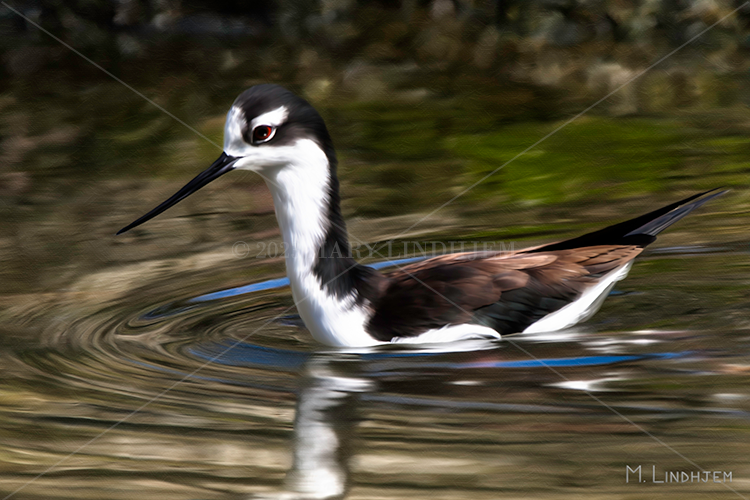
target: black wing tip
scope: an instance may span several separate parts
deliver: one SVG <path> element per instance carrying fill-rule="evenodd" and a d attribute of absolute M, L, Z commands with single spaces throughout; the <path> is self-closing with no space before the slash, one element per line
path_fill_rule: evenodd
<path fill-rule="evenodd" d="M 634 228 L 624 235 L 624 238 L 641 235 L 649 235 L 655 238 L 660 233 L 692 212 L 707 202 L 729 191 L 728 189 L 719 188 L 715 188 L 691 196 L 682 200 L 630 221 L 626 221 L 625 224 L 631 223 L 639 221 L 644 223 Z"/>
<path fill-rule="evenodd" d="M 727 193 L 732 190 L 729 188 L 719 187 L 699 193 L 674 204 L 673 210 L 687 206 L 691 207 L 688 213 L 693 210 L 700 207 L 705 203 Z"/>
<path fill-rule="evenodd" d="M 573 248 L 609 244 L 632 244 L 643 247 L 654 241 L 659 233 L 684 217 L 708 201 L 726 193 L 730 190 L 720 187 L 695 194 L 646 214 L 581 236 L 536 248 L 530 252 L 538 252 L 564 250 Z"/>
<path fill-rule="evenodd" d="M 731 188 L 723 187 L 716 188 L 706 191 L 703 193 L 701 193 L 701 197 L 707 195 L 711 193 L 715 193 L 706 199 L 711 199 L 722 195 L 727 193 L 731 191 Z"/>
<path fill-rule="evenodd" d="M 713 193 L 709 198 L 713 198 L 724 194 L 732 190 L 728 188 L 721 186 L 723 187 L 714 188 L 697 194 L 690 197 L 689 199 L 697 199 Z"/>
<path fill-rule="evenodd" d="M 674 203 L 670 205 L 673 209 L 678 208 L 691 202 L 703 203 L 711 199 L 715 198 L 724 194 L 730 191 L 732 189 L 723 187 L 718 187 L 694 194 L 684 199 Z"/>

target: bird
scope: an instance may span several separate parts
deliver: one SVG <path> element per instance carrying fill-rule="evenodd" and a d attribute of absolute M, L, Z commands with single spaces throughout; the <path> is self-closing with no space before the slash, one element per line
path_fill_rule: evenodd
<path fill-rule="evenodd" d="M 708 201 L 726 192 L 716 189 L 696 194 L 641 216 L 571 239 L 511 252 L 466 252 L 440 255 L 383 273 L 354 260 L 341 210 L 336 153 L 324 119 L 307 100 L 276 84 L 259 84 L 237 96 L 225 119 L 223 151 L 219 158 L 167 200 L 116 233 L 121 234 L 153 218 L 217 178 L 233 170 L 249 170 L 261 175 L 269 188 L 285 246 L 285 264 L 296 308 L 307 329 L 319 343 L 339 347 L 363 347 L 394 343 L 418 344 L 451 342 L 467 339 L 499 339 L 509 334 L 559 331 L 593 317 L 617 281 L 625 278 L 635 259 L 662 231 Z"/>

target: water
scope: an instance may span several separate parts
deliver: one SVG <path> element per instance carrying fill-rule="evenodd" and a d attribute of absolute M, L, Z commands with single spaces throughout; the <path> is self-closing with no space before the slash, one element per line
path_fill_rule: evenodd
<path fill-rule="evenodd" d="M 280 239 L 267 192 L 258 177 L 229 174 L 142 227 L 115 239 L 114 232 L 170 195 L 220 153 L 172 123 L 115 82 L 79 89 L 42 77 L 4 96 L 0 125 L 9 154 L 9 172 L 0 172 L 0 499 L 150 499 L 317 498 L 344 494 L 350 499 L 645 498 L 750 497 L 750 355 L 747 158 L 750 147 L 747 108 L 679 111 L 665 116 L 621 118 L 586 115 L 426 220 L 421 218 L 559 126 L 571 103 L 540 103 L 537 96 L 492 89 L 385 104 L 317 98 L 340 152 L 343 207 L 351 233 L 367 242 L 385 242 L 417 223 L 394 247 L 401 250 L 403 240 L 504 243 L 517 249 L 574 235 L 641 214 L 701 190 L 727 185 L 734 189 L 671 228 L 643 254 L 592 320 L 570 331 L 454 346 L 455 352 L 394 347 L 355 352 L 320 347 L 301 326 L 284 280 L 283 259 L 267 250 Z M 226 106 L 246 82 L 244 76 L 227 91 L 196 83 L 207 103 L 188 120 L 219 143 Z M 668 472 L 694 472 L 721 471 L 720 482 L 654 483 Z M 642 484 L 626 472 L 641 466 Z M 391 258 L 411 258 L 414 246 Z M 364 253 L 367 264 L 383 260 Z"/>
<path fill-rule="evenodd" d="M 181 272 L 169 272 L 153 290 L 134 290 L 101 308 L 76 315 L 86 304 L 25 304 L 26 328 L 8 329 L 2 337 L 2 455 L 1 491 L 12 498 L 80 499 L 161 498 L 168 499 L 307 498 L 347 491 L 347 498 L 515 498 L 688 497 L 748 495 L 750 466 L 747 456 L 750 398 L 745 286 L 750 278 L 745 247 L 729 245 L 721 249 L 679 245 L 646 254 L 593 320 L 568 332 L 510 337 L 507 341 L 470 343 L 450 352 L 385 347 L 357 353 L 319 347 L 301 327 L 284 282 L 259 280 L 250 288 L 212 288 L 205 283 L 164 291 L 164 283 L 178 284 Z M 652 483 L 653 466 L 660 481 L 665 471 L 731 471 L 733 482 Z M 640 466 L 644 483 L 638 485 L 625 468 Z M 741 290 L 727 301 L 725 290 Z"/>

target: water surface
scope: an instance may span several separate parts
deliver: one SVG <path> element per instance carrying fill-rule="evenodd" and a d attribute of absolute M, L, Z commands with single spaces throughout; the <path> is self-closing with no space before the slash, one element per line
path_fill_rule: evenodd
<path fill-rule="evenodd" d="M 492 498 L 693 496 L 746 494 L 750 367 L 747 354 L 750 344 L 745 322 L 746 248 L 667 247 L 647 254 L 593 320 L 571 331 L 467 345 L 464 352 L 379 348 L 361 354 L 319 347 L 299 325 L 288 290 L 280 281 L 258 281 L 253 289 L 213 289 L 208 285 L 168 287 L 180 282 L 179 271 L 162 278 L 155 290 L 136 290 L 107 305 L 76 316 L 77 304 L 54 304 L 23 303 L 27 325 L 4 331 L 2 353 L 2 490 L 8 494 L 21 487 L 15 498 L 207 498 L 278 497 L 279 491 L 348 490 L 348 498 Z M 732 483 L 651 484 L 652 465 L 659 471 L 732 471 Z M 642 465 L 647 484 L 626 483 L 626 466 Z"/>
<path fill-rule="evenodd" d="M 35 145 L 13 162 L 4 183 L 0 248 L 0 497 L 24 499 L 133 499 L 317 498 L 328 495 L 357 499 L 636 498 L 742 498 L 750 496 L 750 351 L 747 175 L 750 171 L 747 109 L 741 108 L 622 118 L 584 117 L 424 221 L 424 216 L 558 126 L 559 108 L 524 114 L 518 95 L 505 92 L 398 103 L 319 102 L 339 147 L 344 207 L 353 241 L 383 244 L 396 237 L 397 258 L 412 258 L 416 242 L 492 243 L 516 249 L 569 236 L 640 214 L 703 189 L 726 186 L 734 189 L 668 230 L 642 257 L 592 320 L 569 331 L 456 346 L 456 352 L 388 347 L 361 353 L 324 348 L 313 341 L 296 316 L 280 256 L 267 251 L 280 240 L 269 197 L 259 178 L 228 175 L 148 224 L 115 239 L 114 232 L 171 194 L 220 154 L 196 137 L 176 134 L 158 113 L 143 118 L 141 101 L 103 84 L 72 103 L 54 94 L 32 106 L 30 100 L 8 95 L 0 122 L 12 146 Z M 653 483 L 666 472 L 731 471 L 732 482 Z M 225 105 L 217 104 L 200 129 L 219 141 Z M 626 470 L 640 466 L 645 483 L 634 483 Z M 18 123 L 34 123 L 29 136 L 17 137 Z M 371 265 L 385 258 L 365 252 L 363 260 Z M 60 129 L 67 119 L 78 125 Z"/>

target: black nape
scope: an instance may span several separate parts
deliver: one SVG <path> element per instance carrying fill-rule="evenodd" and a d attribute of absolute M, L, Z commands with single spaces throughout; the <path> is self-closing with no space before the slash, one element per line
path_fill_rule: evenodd
<path fill-rule="evenodd" d="M 380 294 L 381 284 L 386 280 L 378 271 L 366 266 L 359 265 L 352 257 L 345 224 L 340 207 L 339 182 L 336 173 L 337 161 L 332 143 L 329 138 L 322 145 L 329 162 L 329 181 L 327 215 L 328 225 L 325 236 L 317 257 L 313 270 L 314 275 L 320 280 L 322 288 L 328 293 L 340 300 L 355 293 L 358 305 L 366 300 L 372 302 Z"/>

